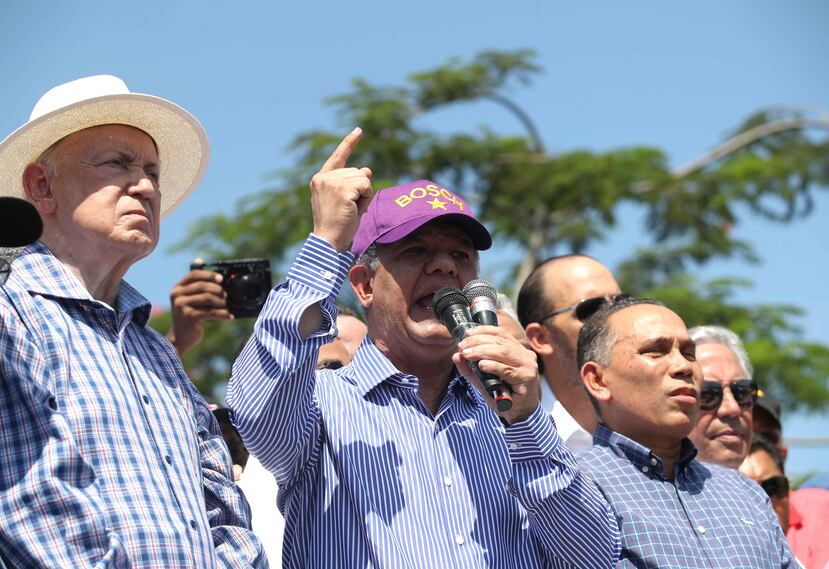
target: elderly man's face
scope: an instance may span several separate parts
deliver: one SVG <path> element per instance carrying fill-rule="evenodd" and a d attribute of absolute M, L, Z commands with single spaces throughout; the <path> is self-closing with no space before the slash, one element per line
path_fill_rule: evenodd
<path fill-rule="evenodd" d="M 454 350 L 454 342 L 448 330 L 436 317 L 432 308 L 433 294 L 442 287 L 461 288 L 477 274 L 476 253 L 471 240 L 465 231 L 448 221 L 439 219 L 426 225 L 400 241 L 379 248 L 380 265 L 371 277 L 367 290 L 370 294 L 362 300 L 368 308 L 369 327 L 375 342 L 380 348 L 398 358 L 413 358 L 421 362 L 450 355 Z"/>
<path fill-rule="evenodd" d="M 732 468 L 738 468 L 747 455 L 751 443 L 752 423 L 752 406 L 741 408 L 735 399 L 730 387 L 734 381 L 745 378 L 738 359 L 731 349 L 721 344 L 706 343 L 697 346 L 697 360 L 701 367 L 704 381 L 717 382 L 723 386 L 723 397 L 721 403 L 713 410 L 701 410 L 697 424 L 689 437 L 698 449 L 700 459 Z"/>
<path fill-rule="evenodd" d="M 160 165 L 154 141 L 145 132 L 126 125 L 103 125 L 82 130 L 66 137 L 56 145 L 50 161 L 53 167 L 49 169 L 49 186 L 55 201 L 55 211 L 47 223 L 54 224 L 60 238 L 91 254 L 97 254 L 101 250 L 135 261 L 145 256 L 154 249 L 159 237 L 160 207 L 159 177 Z"/>
<path fill-rule="evenodd" d="M 612 314 L 608 320 L 616 340 L 612 347 L 610 364 L 602 369 L 610 399 L 602 405 L 602 416 L 609 427 L 635 440 L 654 447 L 677 445 L 691 430 L 697 418 L 701 372 L 695 360 L 694 345 L 681 318 L 668 308 L 652 305 L 636 305 Z"/>

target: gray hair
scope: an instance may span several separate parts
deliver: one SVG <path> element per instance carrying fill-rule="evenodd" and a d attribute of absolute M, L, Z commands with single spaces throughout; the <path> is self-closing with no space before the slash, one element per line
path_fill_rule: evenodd
<path fill-rule="evenodd" d="M 369 268 L 372 272 L 376 271 L 380 264 L 379 257 L 378 243 L 372 243 L 362 252 L 355 262 L 356 265 L 363 265 Z"/>
<path fill-rule="evenodd" d="M 496 300 L 496 309 L 506 314 L 515 320 L 515 321 L 521 323 L 514 308 L 512 302 L 509 297 L 502 293 L 498 292 Z"/>
<path fill-rule="evenodd" d="M 697 345 L 706 344 L 720 344 L 730 349 L 736 357 L 740 365 L 742 371 L 746 379 L 752 379 L 753 373 L 753 368 L 743 344 L 739 337 L 732 331 L 722 326 L 710 325 L 698 326 L 689 329 L 689 335 Z"/>
<path fill-rule="evenodd" d="M 57 165 L 54 155 L 55 150 L 60 141 L 60 140 L 54 143 L 43 152 L 40 155 L 34 162 L 46 166 L 47 170 L 50 175 L 54 175 L 56 171 Z"/>

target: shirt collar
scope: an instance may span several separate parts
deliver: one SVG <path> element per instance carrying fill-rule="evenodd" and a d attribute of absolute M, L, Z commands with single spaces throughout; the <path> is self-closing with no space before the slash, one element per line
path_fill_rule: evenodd
<path fill-rule="evenodd" d="M 13 274 L 26 275 L 21 280 L 25 289 L 33 294 L 103 306 L 113 309 L 104 303 L 93 298 L 89 292 L 71 271 L 42 243 L 38 241 L 22 250 L 13 263 Z M 123 279 L 120 284 L 116 300 L 119 314 L 133 313 L 132 317 L 141 327 L 145 326 L 149 318 L 151 310 L 151 303 Z"/>
<path fill-rule="evenodd" d="M 372 389 L 385 382 L 398 387 L 416 390 L 418 386 L 418 378 L 397 369 L 375 345 L 367 335 L 360 345 L 351 364 L 350 369 L 344 368 L 343 374 L 350 378 L 355 384 L 361 396 L 365 397 Z M 453 377 L 450 381 L 448 389 L 458 394 L 465 393 L 471 402 L 476 403 L 480 401 L 477 390 L 469 383 L 467 379 L 458 373 L 457 369 L 453 367 Z"/>
<path fill-rule="evenodd" d="M 594 434 L 594 445 L 606 447 L 618 456 L 626 459 L 643 472 L 658 470 L 664 474 L 664 469 L 661 458 L 656 455 L 647 447 L 623 435 L 612 430 L 603 424 L 599 424 Z M 697 450 L 687 437 L 682 440 L 680 456 L 675 465 L 676 472 L 682 472 L 696 456 Z"/>

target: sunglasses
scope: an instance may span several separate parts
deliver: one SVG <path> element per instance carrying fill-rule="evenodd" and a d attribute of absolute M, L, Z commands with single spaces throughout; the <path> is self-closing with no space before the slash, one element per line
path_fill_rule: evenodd
<path fill-rule="evenodd" d="M 746 379 L 733 381 L 729 388 L 738 405 L 742 408 L 752 408 L 758 396 L 758 386 L 754 381 Z M 704 381 L 702 387 L 700 395 L 700 408 L 703 410 L 712 410 L 717 408 L 721 404 L 724 393 L 723 386 L 716 382 Z"/>
<path fill-rule="evenodd" d="M 622 293 L 617 295 L 609 296 L 600 296 L 583 299 L 578 303 L 568 307 L 554 311 L 538 319 L 539 324 L 540 323 L 552 317 L 571 311 L 575 311 L 575 315 L 578 320 L 583 322 L 589 318 L 599 310 L 605 304 L 614 304 L 632 295 Z"/>
<path fill-rule="evenodd" d="M 770 498 L 785 498 L 789 493 L 789 482 L 786 476 L 782 475 L 774 476 L 761 481 L 760 484 L 763 489 Z"/>

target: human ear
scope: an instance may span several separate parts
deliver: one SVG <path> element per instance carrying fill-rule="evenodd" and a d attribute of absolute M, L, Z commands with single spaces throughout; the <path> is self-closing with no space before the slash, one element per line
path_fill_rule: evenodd
<path fill-rule="evenodd" d="M 358 264 L 352 267 L 349 272 L 349 280 L 352 290 L 363 308 L 369 307 L 373 299 L 373 288 L 372 281 L 373 273 L 367 266 Z"/>
<path fill-rule="evenodd" d="M 549 331 L 540 323 L 534 322 L 526 325 L 525 332 L 530 348 L 541 357 L 548 357 L 553 354 L 554 349 Z"/>
<path fill-rule="evenodd" d="M 604 373 L 604 368 L 595 362 L 587 362 L 582 366 L 581 373 L 582 380 L 585 388 L 592 397 L 599 401 L 609 401 L 612 397 L 611 393 L 606 382 L 607 377 Z"/>
<path fill-rule="evenodd" d="M 40 215 L 42 216 L 54 213 L 57 207 L 51 187 L 47 168 L 44 164 L 36 163 L 31 163 L 26 166 L 23 172 L 22 179 L 23 186 L 29 201 L 34 205 Z"/>

